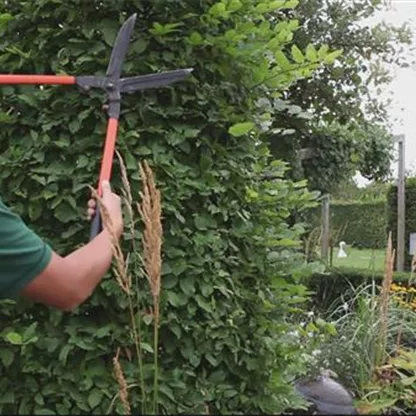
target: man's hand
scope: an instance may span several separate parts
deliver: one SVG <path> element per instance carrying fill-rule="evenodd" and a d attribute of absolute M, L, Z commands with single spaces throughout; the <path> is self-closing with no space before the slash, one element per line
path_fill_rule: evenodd
<path fill-rule="evenodd" d="M 66 311 L 72 310 L 85 301 L 92 293 L 110 267 L 113 255 L 110 237 L 108 231 L 104 230 L 103 232 L 83 246 L 64 257 L 54 252 L 46 268 L 24 287 L 21 294 L 26 297 L 41 303 Z M 120 197 L 112 192 L 109 182 L 102 182 L 102 200 L 111 218 L 116 236 L 120 237 L 123 231 L 123 223 Z M 87 213 L 90 220 L 94 216 L 97 204 L 92 198 L 88 203 L 88 209 Z"/>
<path fill-rule="evenodd" d="M 121 200 L 119 196 L 112 192 L 110 184 L 108 181 L 102 181 L 102 203 L 106 206 L 107 210 L 110 215 L 114 228 L 117 237 L 120 237 L 123 232 L 123 222 L 121 206 Z M 95 199 L 91 198 L 88 202 L 88 206 L 87 215 L 90 221 L 95 214 L 96 206 L 97 205 Z"/>

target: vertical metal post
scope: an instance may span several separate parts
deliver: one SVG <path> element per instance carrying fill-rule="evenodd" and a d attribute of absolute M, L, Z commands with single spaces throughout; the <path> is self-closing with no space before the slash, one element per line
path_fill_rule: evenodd
<path fill-rule="evenodd" d="M 327 194 L 322 197 L 322 229 L 321 252 L 321 256 L 322 260 L 326 263 L 328 262 L 329 244 L 330 230 L 330 196 L 331 195 Z"/>
<path fill-rule="evenodd" d="M 398 143 L 399 156 L 398 165 L 397 199 L 397 260 L 396 267 L 397 271 L 404 271 L 405 247 L 405 135 L 400 135 L 395 137 L 395 138 Z"/>

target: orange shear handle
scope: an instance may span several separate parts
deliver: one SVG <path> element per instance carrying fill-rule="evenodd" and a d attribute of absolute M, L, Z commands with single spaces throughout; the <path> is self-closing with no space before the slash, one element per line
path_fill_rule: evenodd
<path fill-rule="evenodd" d="M 116 142 L 118 126 L 118 120 L 115 118 L 110 118 L 108 122 L 107 131 L 105 142 L 104 152 L 102 161 L 100 174 L 98 186 L 98 192 L 99 196 L 102 196 L 102 181 L 110 181 Z M 96 212 L 93 218 L 90 231 L 90 241 L 94 238 L 100 233 L 102 229 L 102 225 L 101 216 L 97 206 Z"/>
<path fill-rule="evenodd" d="M 18 75 L 20 74 L 12 75 L 0 75 L 0 84 L 44 84 L 67 85 L 76 84 L 76 78 L 73 76 L 43 75 Z"/>

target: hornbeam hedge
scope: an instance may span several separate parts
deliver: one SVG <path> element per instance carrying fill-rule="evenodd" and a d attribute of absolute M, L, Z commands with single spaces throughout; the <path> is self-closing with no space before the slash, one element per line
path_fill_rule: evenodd
<path fill-rule="evenodd" d="M 225 413 L 277 413 L 297 404 L 290 383 L 303 366 L 299 348 L 290 341 L 285 315 L 306 294 L 296 279 L 302 276 L 303 259 L 298 252 L 301 225 L 288 226 L 286 220 L 293 210 L 302 210 L 313 202 L 303 185 L 284 180 L 284 162 L 270 163 L 265 136 L 275 111 L 274 100 L 298 79 L 312 74 L 322 64 L 330 64 L 339 52 L 331 52 L 326 45 L 310 45 L 302 51 L 291 42 L 298 23 L 289 16 L 298 1 L 208 0 L 204 1 L 170 0 L 157 1 L 7 0 L 0 9 L 0 67 L 2 73 L 104 75 L 118 28 L 129 15 L 137 12 L 137 23 L 122 75 L 133 75 L 191 67 L 195 70 L 189 79 L 166 88 L 134 93 L 123 97 L 118 146 L 126 164 L 134 198 L 139 199 L 140 179 L 137 163 L 145 158 L 154 171 L 162 197 L 164 239 L 159 360 L 159 409 L 165 413 Z M 26 302 L 3 302 L 0 311 L 0 414 L 102 414 L 107 411 L 123 413 L 111 362 L 119 346 L 133 413 L 141 410 L 143 393 L 137 390 L 138 372 L 126 298 L 110 272 L 91 298 L 74 313 L 64 313 Z M 0 179 L 1 197 L 63 256 L 88 240 L 89 225 L 84 219 L 90 185 L 96 185 L 106 124 L 102 91 L 82 92 L 74 86 L 1 86 L 0 91 Z M 137 318 L 142 320 L 144 375 L 148 398 L 153 388 L 151 349 L 151 311 L 138 307 Z M 138 305 L 145 304 L 148 294 L 146 279 L 139 278 Z M 120 167 L 114 163 L 113 188 L 120 193 Z M 134 238 L 140 243 L 141 224 L 137 223 L 134 237 L 126 230 L 125 243 Z M 264 181 L 265 171 L 276 179 Z"/>

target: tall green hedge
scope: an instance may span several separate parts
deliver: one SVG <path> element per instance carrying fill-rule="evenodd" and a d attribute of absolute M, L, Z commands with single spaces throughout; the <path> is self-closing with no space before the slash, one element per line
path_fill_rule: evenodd
<path fill-rule="evenodd" d="M 350 246 L 361 248 L 382 248 L 386 246 L 387 236 L 386 226 L 387 224 L 387 216 L 386 201 L 383 199 L 368 201 L 331 201 L 330 206 L 330 227 L 334 234 L 339 236 L 339 240 L 344 241 Z M 311 228 L 321 226 L 321 207 L 316 207 L 310 211 L 309 219 Z M 334 241 L 337 245 L 340 241 Z M 342 230 L 341 234 L 338 233 Z"/>
<path fill-rule="evenodd" d="M 298 346 L 289 343 L 284 315 L 302 296 L 302 289 L 290 274 L 303 260 L 297 253 L 301 226 L 289 227 L 285 221 L 292 211 L 305 209 L 312 197 L 303 187 L 283 179 L 285 165 L 268 166 L 269 153 L 262 139 L 273 116 L 273 100 L 298 78 L 309 75 L 324 59 L 329 63 L 328 50 L 309 47 L 307 56 L 290 43 L 298 22 L 288 19 L 287 9 L 296 5 L 297 1 L 208 0 L 204 1 L 174 0 L 90 0 L 9 0 L 0 10 L 0 66 L 2 73 L 22 73 L 87 75 L 104 73 L 117 30 L 126 17 L 137 11 L 138 17 L 133 41 L 123 70 L 126 76 L 193 66 L 195 72 L 188 80 L 163 89 L 146 91 L 123 97 L 118 147 L 126 161 L 134 195 L 139 195 L 138 161 L 145 158 L 154 169 L 162 195 L 164 232 L 160 350 L 160 411 L 167 413 L 278 413 L 292 404 L 290 382 L 301 359 Z M 134 352 L 126 300 L 112 276 L 107 277 L 87 303 L 73 313 L 62 313 L 37 305 L 2 303 L 0 311 L 0 414 L 104 414 L 118 390 L 112 371 L 112 359 L 118 346 L 122 346 L 121 364 L 125 370 L 134 412 L 141 408 L 134 384 L 137 380 L 137 366 L 128 356 Z M 88 224 L 82 220 L 90 186 L 96 182 L 107 120 L 101 109 L 103 97 L 99 90 L 86 94 L 71 86 L 53 87 L 7 86 L 0 88 L 0 183 L 2 198 L 63 255 L 88 240 Z M 144 355 L 147 389 L 152 390 L 151 361 Z M 265 168 L 273 170 L 277 181 L 263 181 Z M 119 168 L 115 165 L 113 187 L 120 191 Z M 146 279 L 142 279 L 138 299 L 147 292 Z M 123 412 L 118 401 L 114 412 Z"/>
<path fill-rule="evenodd" d="M 410 234 L 416 232 L 416 178 L 407 178 L 405 184 L 405 259 L 405 269 L 410 271 L 411 265 L 412 257 L 409 253 L 409 244 Z M 389 190 L 388 195 L 388 230 L 392 232 L 393 247 L 397 248 L 397 185 L 392 185 Z"/>

